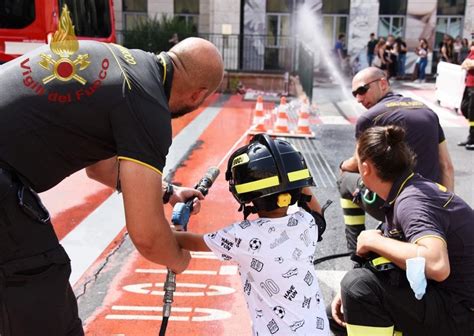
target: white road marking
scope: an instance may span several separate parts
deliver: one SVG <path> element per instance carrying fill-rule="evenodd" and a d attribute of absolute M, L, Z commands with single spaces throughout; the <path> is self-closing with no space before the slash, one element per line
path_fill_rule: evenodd
<path fill-rule="evenodd" d="M 190 283 L 176 282 L 176 288 L 200 289 L 203 291 L 175 291 L 173 296 L 185 296 L 189 297 L 206 296 L 216 296 L 233 294 L 236 290 L 233 288 L 224 286 L 203 284 L 199 283 Z M 138 294 L 153 295 L 163 296 L 165 291 L 162 290 L 164 283 L 140 283 L 138 284 L 127 285 L 123 287 L 125 291 Z M 152 290 L 152 288 L 160 288 L 160 290 Z"/>
<path fill-rule="evenodd" d="M 227 319 L 233 315 L 229 312 L 217 309 L 184 307 L 172 307 L 172 313 L 169 319 L 171 321 L 185 321 L 204 322 Z M 128 315 L 122 314 L 109 314 L 104 318 L 108 319 L 119 320 L 162 320 L 162 315 L 142 315 L 132 314 Z M 149 312 L 162 312 L 163 308 L 158 306 L 112 306 L 113 311 Z M 191 313 L 202 314 L 204 315 L 192 316 L 176 316 L 175 313 Z"/>

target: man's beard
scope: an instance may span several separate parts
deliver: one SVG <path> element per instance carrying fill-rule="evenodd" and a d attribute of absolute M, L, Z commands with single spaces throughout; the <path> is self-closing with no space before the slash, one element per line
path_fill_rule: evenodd
<path fill-rule="evenodd" d="M 195 110 L 198 107 L 186 106 L 182 106 L 182 107 L 175 109 L 171 111 L 171 118 L 174 119 L 181 117 Z"/>

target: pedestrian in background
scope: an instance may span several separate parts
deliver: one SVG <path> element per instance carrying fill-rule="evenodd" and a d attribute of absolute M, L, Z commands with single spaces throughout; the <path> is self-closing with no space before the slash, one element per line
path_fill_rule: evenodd
<path fill-rule="evenodd" d="M 466 59 L 468 54 L 469 54 L 470 50 L 470 46 L 469 42 L 467 38 L 463 38 L 462 41 L 462 45 L 460 53 L 460 65 Z"/>
<path fill-rule="evenodd" d="M 407 46 L 404 40 L 400 37 L 397 37 L 395 41 L 395 48 L 398 55 L 398 62 L 397 77 L 403 77 L 405 76 L 406 58 L 407 50 Z"/>
<path fill-rule="evenodd" d="M 375 53 L 375 48 L 377 44 L 378 40 L 375 38 L 375 34 L 371 32 L 370 37 L 370 38 L 367 44 L 367 59 L 369 68 L 371 66 L 374 59 Z"/>
<path fill-rule="evenodd" d="M 416 53 L 418 56 L 415 67 L 415 71 L 417 74 L 415 80 L 419 82 L 425 82 L 426 74 L 426 69 L 428 62 L 428 43 L 426 39 L 423 38 L 419 40 L 419 45 L 417 49 L 416 48 Z"/>
<path fill-rule="evenodd" d="M 441 61 L 449 63 L 453 63 L 454 57 L 453 38 L 449 35 L 445 34 L 443 38 L 443 42 L 442 43 L 440 52 L 441 54 Z"/>
<path fill-rule="evenodd" d="M 462 63 L 461 67 L 467 71 L 466 80 L 466 85 L 461 104 L 461 111 L 468 121 L 469 125 L 469 133 L 467 139 L 458 145 L 463 146 L 468 150 L 474 150 L 474 40 L 471 45 L 470 52 L 466 59 Z"/>
<path fill-rule="evenodd" d="M 462 63 L 461 58 L 462 40 L 460 36 L 457 36 L 453 43 L 453 63 L 456 64 L 460 64 Z"/>

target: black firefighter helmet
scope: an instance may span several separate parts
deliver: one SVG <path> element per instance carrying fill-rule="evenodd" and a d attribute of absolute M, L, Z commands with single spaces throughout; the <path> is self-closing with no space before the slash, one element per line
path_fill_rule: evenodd
<path fill-rule="evenodd" d="M 242 205 L 252 202 L 256 205 L 260 199 L 272 195 L 278 195 L 286 192 L 289 198 L 278 199 L 278 206 L 282 207 L 294 203 L 299 199 L 291 199 L 291 191 L 297 191 L 298 195 L 301 188 L 315 185 L 302 155 L 289 142 L 279 139 L 273 139 L 269 136 L 265 134 L 257 134 L 251 140 L 249 144 L 238 149 L 230 156 L 226 173 L 226 180 L 229 181 L 229 189 L 238 202 Z"/>

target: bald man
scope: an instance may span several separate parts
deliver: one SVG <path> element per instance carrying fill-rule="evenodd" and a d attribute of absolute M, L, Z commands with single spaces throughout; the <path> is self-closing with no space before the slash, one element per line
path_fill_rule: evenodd
<path fill-rule="evenodd" d="M 370 67 L 361 71 L 354 76 L 352 83 L 352 95 L 368 110 L 357 120 L 355 134 L 356 139 L 369 127 L 395 124 L 401 126 L 407 131 L 406 140 L 409 146 L 417 157 L 415 171 L 427 178 L 443 185 L 452 192 L 454 188 L 454 173 L 444 134 L 436 114 L 422 103 L 392 92 L 391 88 L 384 71 L 374 67 Z M 363 184 L 358 171 L 357 161 L 354 156 L 344 161 L 340 165 L 341 174 L 338 180 L 338 185 L 341 196 L 341 206 L 343 210 L 346 233 L 347 244 L 349 251 L 354 252 L 356 247 L 357 239 L 360 232 L 365 229 L 365 211 L 381 222 L 385 219 L 382 209 L 383 201 L 375 194 L 370 192 Z"/>
<path fill-rule="evenodd" d="M 184 271 L 190 260 L 190 253 L 178 247 L 162 208 L 164 203 L 174 204 L 192 197 L 202 199 L 203 195 L 193 189 L 174 187 L 162 182 L 162 173 L 172 139 L 171 120 L 194 110 L 217 89 L 223 77 L 223 62 L 220 54 L 213 44 L 200 38 L 188 38 L 177 44 L 169 51 L 157 55 L 139 50 L 130 50 L 118 45 L 86 41 L 57 41 L 26 54 L 0 67 L 0 199 L 0 268 L 5 271 L 0 273 L 0 333 L 7 335 L 83 335 L 82 323 L 78 316 L 76 300 L 69 284 L 70 266 L 69 258 L 56 237 L 48 214 L 36 194 L 50 189 L 72 173 L 85 168 L 88 176 L 110 187 L 120 189 L 123 193 L 127 229 L 135 246 L 144 257 L 153 262 L 164 265 L 176 272 Z"/>

